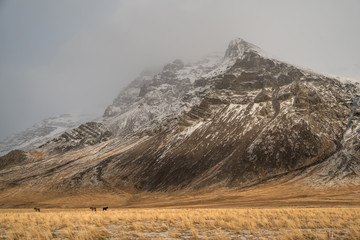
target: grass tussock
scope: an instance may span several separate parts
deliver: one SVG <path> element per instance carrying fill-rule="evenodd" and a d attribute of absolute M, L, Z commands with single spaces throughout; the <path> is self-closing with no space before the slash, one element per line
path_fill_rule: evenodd
<path fill-rule="evenodd" d="M 6 210 L 0 210 L 0 239 L 104 239 L 108 238 L 121 239 L 231 239 L 243 237 L 250 239 L 266 238 L 273 239 L 360 239 L 360 208 L 291 208 L 257 209 L 242 209 L 230 208 L 214 209 L 194 208 L 192 209 L 111 209 L 106 212 L 93 212 L 87 209 L 71 209 L 67 210 L 55 209 L 42 209 L 41 213 L 26 209 Z"/>

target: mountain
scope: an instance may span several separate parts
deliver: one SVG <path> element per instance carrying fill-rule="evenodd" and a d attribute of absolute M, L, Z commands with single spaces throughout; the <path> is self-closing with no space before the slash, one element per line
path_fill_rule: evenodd
<path fill-rule="evenodd" d="M 309 71 L 267 56 L 260 48 L 241 39 L 231 41 L 223 57 L 212 56 L 194 64 L 185 64 L 179 60 L 168 63 L 157 75 L 142 74 L 123 90 L 106 110 L 101 120 L 84 124 L 53 139 L 35 151 L 17 154 L 17 164 L 3 164 L 0 168 L 0 196 L 13 193 L 17 196 L 24 196 L 31 191 L 54 197 L 65 192 L 69 194 L 101 192 L 122 195 L 137 192 L 160 192 L 191 191 L 205 189 L 243 189 L 274 181 L 280 185 L 293 183 L 296 188 L 322 189 L 360 187 L 360 142 L 358 137 L 360 114 L 360 95 L 356 85 Z"/>
<path fill-rule="evenodd" d="M 111 130 L 117 136 L 122 136 L 130 133 L 151 130 L 165 120 L 170 121 L 180 114 L 189 110 L 192 106 L 200 101 L 200 97 L 202 93 L 208 86 L 202 86 L 194 82 L 200 79 L 205 74 L 214 69 L 221 62 L 221 57 L 213 55 L 205 58 L 197 63 L 185 65 L 181 60 L 176 60 L 164 66 L 163 70 L 159 73 L 152 77 L 144 74 L 135 80 L 126 88 L 119 95 L 114 101 L 106 110 L 104 114 L 104 122 Z"/>
<path fill-rule="evenodd" d="M 95 117 L 88 115 L 83 115 L 75 116 L 68 114 L 63 114 L 58 116 L 45 119 L 42 121 L 33 125 L 32 127 L 8 137 L 1 141 L 0 142 L 0 156 L 4 155 L 13 150 L 18 149 L 28 151 L 36 148 L 48 141 L 58 136 L 63 132 L 70 129 L 78 126 L 83 122 L 90 121 Z"/>

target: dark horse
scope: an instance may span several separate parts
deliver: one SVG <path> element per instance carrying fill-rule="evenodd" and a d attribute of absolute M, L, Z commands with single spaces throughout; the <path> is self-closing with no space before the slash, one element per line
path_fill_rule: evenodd
<path fill-rule="evenodd" d="M 35 206 L 34 210 L 37 212 L 40 212 L 40 208 L 36 208 Z"/>
<path fill-rule="evenodd" d="M 93 211 L 96 211 L 96 207 L 91 207 L 89 208 Z"/>
<path fill-rule="evenodd" d="M 105 207 L 104 206 L 103 211 L 105 211 L 109 208 L 107 207 Z"/>

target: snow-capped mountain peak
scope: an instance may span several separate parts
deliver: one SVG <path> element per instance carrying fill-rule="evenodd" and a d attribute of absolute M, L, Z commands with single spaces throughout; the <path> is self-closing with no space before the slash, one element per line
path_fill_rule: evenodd
<path fill-rule="evenodd" d="M 230 42 L 227 49 L 225 53 L 225 59 L 229 58 L 232 59 L 236 59 L 240 58 L 241 59 L 243 58 L 245 53 L 251 51 L 253 51 L 257 53 L 261 53 L 262 51 L 260 48 L 255 45 L 248 42 L 247 42 L 241 38 L 236 38 Z"/>

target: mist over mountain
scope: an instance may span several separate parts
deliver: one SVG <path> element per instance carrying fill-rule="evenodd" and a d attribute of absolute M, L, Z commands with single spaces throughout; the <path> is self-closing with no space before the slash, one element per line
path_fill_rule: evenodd
<path fill-rule="evenodd" d="M 0 140 L 29 127 L 43 119 L 65 113 L 79 114 L 96 113 L 100 115 L 118 93 L 136 77 L 142 69 L 162 66 L 178 58 L 185 63 L 198 61 L 213 51 L 224 51 L 229 40 L 240 36 L 252 43 L 261 47 L 279 59 L 323 73 L 360 79 L 360 57 L 358 46 L 360 35 L 358 24 L 360 17 L 358 13 L 360 2 L 356 0 L 349 0 L 345 3 L 339 1 L 327 0 L 292 2 L 285 0 L 269 1 L 239 1 L 235 0 L 219 1 L 200 0 L 196 1 L 156 0 L 152 1 L 140 0 L 110 0 L 103 2 L 94 0 L 60 1 L 32 0 L 2 0 L 0 4 L 0 33 L 1 37 L 0 52 Z"/>

